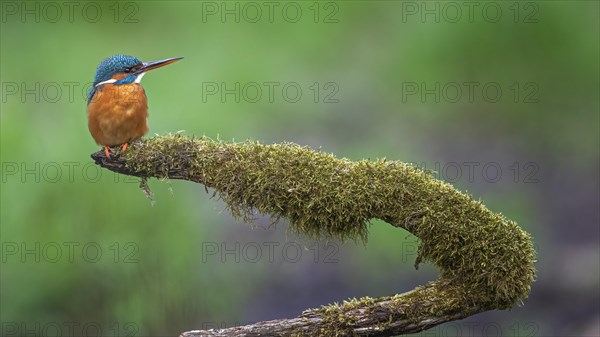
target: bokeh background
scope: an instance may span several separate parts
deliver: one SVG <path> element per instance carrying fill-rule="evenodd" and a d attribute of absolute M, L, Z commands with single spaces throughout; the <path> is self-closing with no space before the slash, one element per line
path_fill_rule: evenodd
<path fill-rule="evenodd" d="M 313 240 L 291 235 L 284 220 L 272 228 L 270 219 L 259 217 L 253 226 L 233 220 L 222 203 L 201 185 L 176 181 L 151 181 L 155 205 L 144 196 L 136 180 L 96 168 L 88 155 L 98 149 L 87 130 L 85 97 L 98 63 L 107 56 L 123 52 L 147 61 L 184 55 L 184 60 L 148 74 L 143 81 L 149 99 L 150 135 L 177 132 L 227 141 L 294 142 L 355 160 L 384 157 L 422 166 L 515 221 L 533 235 L 539 256 L 538 276 L 526 305 L 507 311 L 493 311 L 436 327 L 417 336 L 599 336 L 599 4 L 595 1 L 471 2 L 350 1 L 346 2 L 239 2 L 161 1 L 127 2 L 1 2 L 1 239 L 0 312 L 3 336 L 175 336 L 186 330 L 223 327 L 298 315 L 302 310 L 353 297 L 386 295 L 405 292 L 438 276 L 431 264 L 413 268 L 418 243 L 412 235 L 373 220 L 368 243 Z"/>

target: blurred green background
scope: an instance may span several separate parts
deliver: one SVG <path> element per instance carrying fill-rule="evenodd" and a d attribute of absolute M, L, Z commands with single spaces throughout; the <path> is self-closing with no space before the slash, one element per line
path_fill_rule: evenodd
<path fill-rule="evenodd" d="M 99 149 L 87 131 L 85 96 L 99 61 L 113 54 L 126 53 L 147 61 L 184 55 L 184 60 L 151 73 L 142 80 L 148 96 L 150 136 L 183 130 L 185 134 L 232 141 L 251 139 L 267 143 L 290 141 L 352 159 L 382 158 L 416 163 L 482 200 L 491 210 L 503 213 L 533 235 L 539 255 L 538 276 L 526 305 L 509 311 L 488 312 L 417 334 L 423 336 L 597 336 L 600 329 L 599 311 L 599 6 L 597 1 L 474 2 L 471 8 L 461 2 L 357 1 L 341 2 L 213 2 L 185 1 L 109 2 L 2 2 L 0 34 L 1 125 L 1 335 L 126 336 L 175 336 L 186 330 L 223 327 L 297 315 L 303 310 L 351 297 L 376 296 L 405 292 L 438 276 L 430 264 L 414 271 L 417 243 L 411 235 L 374 220 L 368 243 L 317 241 L 291 235 L 284 220 L 273 229 L 268 218 L 260 218 L 252 225 L 237 222 L 201 185 L 175 181 L 150 181 L 156 202 L 153 207 L 138 187 L 138 181 L 97 168 L 88 155 Z"/>

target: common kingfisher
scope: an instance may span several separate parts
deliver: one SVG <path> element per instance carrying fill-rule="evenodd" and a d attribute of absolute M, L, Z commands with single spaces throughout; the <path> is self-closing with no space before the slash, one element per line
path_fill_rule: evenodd
<path fill-rule="evenodd" d="M 125 152 L 128 143 L 141 137 L 148 132 L 147 119 L 148 114 L 147 99 L 144 89 L 139 82 L 147 71 L 167 65 L 182 59 L 182 57 L 171 58 L 152 62 L 143 62 L 133 56 L 123 55 L 114 55 L 103 60 L 97 68 L 93 84 L 88 94 L 87 108 L 88 112 L 88 127 L 91 134 L 98 145 L 104 146 L 106 156 L 110 158 L 109 147 L 120 145 Z"/>

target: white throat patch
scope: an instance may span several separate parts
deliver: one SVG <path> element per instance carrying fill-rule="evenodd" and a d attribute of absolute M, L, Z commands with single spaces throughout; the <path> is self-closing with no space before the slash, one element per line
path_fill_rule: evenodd
<path fill-rule="evenodd" d="M 112 78 L 110 79 L 105 81 L 99 82 L 99 83 L 94 86 L 97 87 L 104 84 L 113 83 L 117 82 L 117 80 Z M 142 79 L 145 74 L 145 72 L 139 74 L 134 81 L 134 83 L 140 83 Z"/>
<path fill-rule="evenodd" d="M 145 72 L 143 72 L 137 76 L 134 82 L 136 83 L 140 83 L 142 79 L 145 74 Z"/>
<path fill-rule="evenodd" d="M 101 82 L 99 82 L 99 83 L 94 86 L 97 87 L 101 85 L 109 83 L 113 83 L 117 81 L 117 80 L 111 78 L 111 79 Z"/>

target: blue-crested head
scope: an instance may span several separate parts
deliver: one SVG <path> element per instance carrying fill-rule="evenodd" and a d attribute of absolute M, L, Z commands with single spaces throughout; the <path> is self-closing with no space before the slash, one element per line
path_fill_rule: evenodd
<path fill-rule="evenodd" d="M 124 83 L 132 83 L 138 75 L 133 73 L 135 73 L 137 69 L 141 68 L 143 65 L 142 61 L 132 56 L 120 54 L 116 54 L 105 59 L 98 65 L 95 75 L 93 84 L 88 93 L 88 103 L 90 102 L 96 91 L 96 86 L 100 83 L 110 80 L 116 73 L 131 73 L 131 75 L 120 81 Z"/>
<path fill-rule="evenodd" d="M 142 61 L 135 57 L 126 55 L 118 54 L 109 57 L 105 59 L 98 65 L 95 76 L 94 81 L 94 85 L 107 80 L 111 79 L 114 74 L 119 73 L 130 73 L 134 71 L 143 65 Z"/>
<path fill-rule="evenodd" d="M 169 58 L 157 61 L 143 63 L 142 61 L 132 56 L 119 54 L 107 58 L 102 61 L 97 68 L 93 84 L 88 93 L 88 105 L 99 87 L 100 89 L 104 84 L 109 83 L 116 85 L 135 83 L 139 83 L 146 72 L 150 70 L 159 68 L 182 59 L 182 57 Z M 120 75 L 115 77 L 116 73 Z"/>

